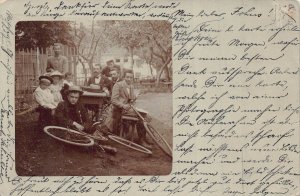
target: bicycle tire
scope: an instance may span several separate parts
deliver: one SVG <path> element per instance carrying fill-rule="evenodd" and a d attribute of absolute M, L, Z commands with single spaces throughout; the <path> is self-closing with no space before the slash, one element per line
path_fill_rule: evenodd
<path fill-rule="evenodd" d="M 53 126 L 47 126 L 45 127 L 44 128 L 44 132 L 51 137 L 62 142 L 69 144 L 76 145 L 76 146 L 89 147 L 94 145 L 94 139 L 90 138 L 91 137 L 86 136 L 79 132 L 71 129 L 63 128 L 65 127 Z M 70 138 L 66 138 L 69 136 L 70 136 Z"/>
<path fill-rule="evenodd" d="M 171 157 L 172 157 L 172 148 L 170 146 L 160 133 L 152 126 L 146 122 L 143 123 L 146 130 L 146 131 L 149 135 L 154 141 L 163 152 L 167 155 Z"/>
<path fill-rule="evenodd" d="M 153 152 L 148 149 L 140 145 L 130 141 L 118 136 L 114 135 L 108 135 L 109 139 L 111 139 L 111 140 L 124 146 L 130 148 L 139 152 L 141 152 L 147 154 L 153 154 L 151 153 Z"/>

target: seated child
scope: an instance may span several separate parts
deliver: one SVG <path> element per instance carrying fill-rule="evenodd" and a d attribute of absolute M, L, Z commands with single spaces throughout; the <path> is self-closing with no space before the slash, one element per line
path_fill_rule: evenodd
<path fill-rule="evenodd" d="M 39 79 L 39 87 L 34 91 L 33 96 L 35 100 L 39 105 L 38 112 L 40 113 L 39 118 L 39 128 L 42 128 L 51 124 L 52 120 L 52 117 L 54 113 L 54 109 L 57 107 L 57 103 L 54 101 L 54 97 L 49 88 L 49 87 L 53 81 L 52 78 L 51 78 L 47 76 L 40 76 Z"/>
<path fill-rule="evenodd" d="M 58 71 L 52 71 L 50 75 L 53 81 L 53 83 L 51 84 L 49 88 L 54 97 L 54 101 L 58 104 L 59 103 L 63 100 L 62 97 L 61 91 L 62 87 L 62 80 L 63 74 L 62 74 Z"/>
<path fill-rule="evenodd" d="M 73 86 L 74 85 L 72 81 L 73 79 L 72 73 L 68 72 L 66 73 L 65 74 L 65 79 L 63 80 L 63 84 L 67 84 L 69 86 Z"/>
<path fill-rule="evenodd" d="M 72 73 L 68 72 L 66 73 L 65 74 L 65 79 L 63 81 L 63 86 L 60 92 L 61 92 L 61 93 L 63 100 L 66 100 L 67 98 L 67 92 L 69 88 L 69 87 L 74 85 L 72 81 L 73 78 Z"/>

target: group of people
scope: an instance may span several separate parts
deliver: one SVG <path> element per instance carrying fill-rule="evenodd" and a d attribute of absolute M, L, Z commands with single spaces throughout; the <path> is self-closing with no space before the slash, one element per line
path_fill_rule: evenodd
<path fill-rule="evenodd" d="M 86 107 L 80 103 L 80 98 L 83 93 L 81 87 L 74 85 L 72 81 L 72 74 L 67 72 L 65 74 L 65 57 L 59 55 L 60 46 L 54 45 L 54 57 L 51 57 L 47 62 L 46 74 L 39 77 L 39 87 L 34 92 L 34 97 L 39 106 L 38 110 L 40 114 L 39 119 L 39 127 L 42 128 L 49 125 L 54 125 L 73 129 L 86 132 L 92 134 L 99 134 L 92 125 L 93 124 L 92 120 L 89 116 Z M 120 130 L 121 122 L 121 118 L 123 114 L 131 115 L 132 116 L 136 115 L 131 108 L 130 104 L 136 99 L 133 88 L 133 81 L 134 75 L 132 70 L 123 70 L 123 77 L 121 77 L 120 70 L 120 66 L 114 64 L 113 61 L 108 61 L 106 66 L 101 70 L 100 66 L 94 69 L 93 75 L 88 79 L 88 85 L 92 87 L 97 88 L 104 92 L 111 97 L 111 102 L 112 106 L 108 117 L 103 128 L 118 135 Z M 146 140 L 146 132 L 141 123 L 138 123 L 138 129 L 139 143 L 148 148 L 152 147 L 150 142 Z"/>

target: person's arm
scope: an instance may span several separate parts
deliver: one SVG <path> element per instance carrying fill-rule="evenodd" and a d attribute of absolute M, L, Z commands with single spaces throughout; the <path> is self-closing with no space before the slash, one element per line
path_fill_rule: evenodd
<path fill-rule="evenodd" d="M 60 126 L 67 127 L 71 127 L 73 125 L 73 121 L 67 117 L 65 110 L 64 103 L 62 103 L 64 102 L 60 103 L 57 107 L 55 111 L 54 117 L 57 125 Z"/>
<path fill-rule="evenodd" d="M 80 131 L 84 131 L 83 130 L 88 133 L 90 133 L 94 132 L 94 130 L 92 126 L 93 123 L 91 118 L 89 117 L 87 109 L 81 104 L 79 106 L 79 112 L 82 122 L 82 130 Z"/>
<path fill-rule="evenodd" d="M 45 108 L 54 109 L 55 109 L 56 106 L 53 104 L 46 102 L 44 99 L 42 92 L 38 91 L 35 91 L 33 94 L 35 101 L 41 106 Z"/>
<path fill-rule="evenodd" d="M 90 120 L 87 109 L 81 104 L 80 105 L 79 109 L 81 117 L 83 123 L 90 123 L 91 122 L 91 118 Z"/>

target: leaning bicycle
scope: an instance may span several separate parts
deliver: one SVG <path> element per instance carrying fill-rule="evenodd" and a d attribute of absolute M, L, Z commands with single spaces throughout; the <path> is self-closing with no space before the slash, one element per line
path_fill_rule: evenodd
<path fill-rule="evenodd" d="M 130 106 L 132 109 L 136 114 L 142 123 L 146 131 L 149 135 L 159 147 L 165 154 L 171 157 L 172 157 L 172 149 L 168 143 L 160 133 L 144 118 L 131 103 Z"/>
<path fill-rule="evenodd" d="M 138 118 L 142 123 L 141 123 L 149 135 L 163 152 L 167 155 L 171 157 L 172 157 L 172 149 L 168 143 L 160 133 L 143 117 L 132 104 L 136 101 L 134 100 L 132 100 L 130 106 L 136 114 Z M 102 115 L 102 118 L 105 119 L 107 118 L 109 111 L 110 106 L 111 108 L 111 104 L 110 104 L 105 107 L 106 108 L 101 115 Z M 99 125 L 103 124 L 104 121 L 98 121 L 100 122 L 95 122 L 98 123 Z M 122 137 L 118 137 L 118 138 L 120 141 Z M 129 141 L 128 139 L 127 141 Z"/>
<path fill-rule="evenodd" d="M 78 130 L 73 130 L 73 129 L 56 126 L 47 126 L 45 127 L 44 128 L 44 132 L 51 137 L 57 140 L 68 144 L 85 147 L 90 147 L 96 145 L 96 144 L 101 148 L 105 151 L 107 150 L 111 150 L 111 148 L 105 145 L 101 145 L 100 142 L 105 142 L 109 140 L 113 141 L 121 145 L 136 151 L 147 154 L 152 154 L 152 152 L 148 149 L 138 144 L 115 135 L 109 132 L 106 136 L 99 134 L 95 136 Z M 93 126 L 97 126 L 99 124 L 95 122 Z M 95 140 L 99 141 L 96 143 Z"/>

